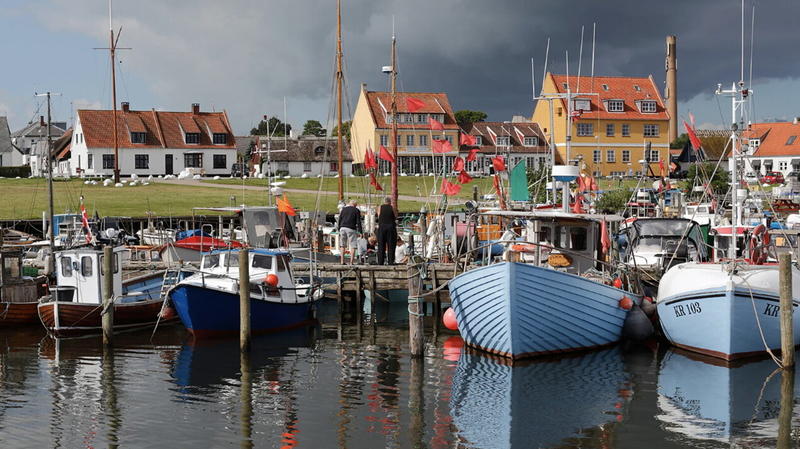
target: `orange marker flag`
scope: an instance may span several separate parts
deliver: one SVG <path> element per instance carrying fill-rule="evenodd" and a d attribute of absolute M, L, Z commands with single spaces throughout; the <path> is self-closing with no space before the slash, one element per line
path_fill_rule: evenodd
<path fill-rule="evenodd" d="M 278 207 L 278 211 L 286 213 L 287 215 L 294 216 L 296 215 L 296 210 L 292 206 L 289 201 L 285 193 L 284 192 L 283 198 L 277 198 L 276 201 Z"/>

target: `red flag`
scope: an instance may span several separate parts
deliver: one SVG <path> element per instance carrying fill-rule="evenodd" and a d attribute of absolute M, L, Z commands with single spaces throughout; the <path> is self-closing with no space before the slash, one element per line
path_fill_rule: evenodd
<path fill-rule="evenodd" d="M 465 166 L 464 159 L 460 157 L 456 157 L 453 164 L 452 171 L 459 172 L 464 170 Z"/>
<path fill-rule="evenodd" d="M 434 140 L 432 145 L 432 149 L 434 153 L 447 153 L 453 151 L 452 146 L 448 140 L 442 139 L 440 140 Z"/>
<path fill-rule="evenodd" d="M 409 112 L 413 113 L 418 111 L 423 108 L 424 108 L 425 104 L 424 102 L 418 99 L 414 98 L 407 97 L 406 100 L 406 105 Z"/>
<path fill-rule="evenodd" d="M 380 149 L 379 158 L 389 162 L 393 163 L 395 162 L 394 158 L 390 152 L 382 145 L 381 144 Z"/>
<path fill-rule="evenodd" d="M 375 158 L 375 156 L 371 148 L 367 148 L 365 155 L 365 157 L 364 164 L 366 169 L 369 169 L 378 168 L 378 164 Z"/>
<path fill-rule="evenodd" d="M 604 218 L 601 222 L 601 226 L 600 230 L 601 234 L 601 246 L 603 255 L 608 254 L 608 252 L 611 247 L 611 242 L 609 236 L 608 230 L 607 223 Z"/>
<path fill-rule="evenodd" d="M 458 178 L 458 182 L 461 184 L 467 184 L 472 181 L 472 177 L 465 171 L 463 170 L 459 172 Z"/>
<path fill-rule="evenodd" d="M 461 185 L 450 182 L 443 178 L 441 188 L 441 193 L 445 195 L 451 196 L 455 195 L 459 193 L 461 189 Z"/>
<path fill-rule="evenodd" d="M 294 216 L 296 215 L 296 212 L 288 200 L 288 199 L 285 193 L 282 198 L 276 198 L 276 202 L 278 207 L 278 211 L 286 213 L 287 215 Z"/>
<path fill-rule="evenodd" d="M 476 160 L 476 155 L 479 150 L 479 148 L 472 148 L 474 149 L 470 149 L 468 156 L 466 157 L 466 161 L 472 161 Z"/>
<path fill-rule="evenodd" d="M 506 170 L 506 167 L 505 162 L 503 156 L 494 156 L 496 157 L 492 158 L 492 163 L 494 168 L 496 172 L 501 172 Z"/>
<path fill-rule="evenodd" d="M 577 190 L 578 192 L 582 192 L 588 189 L 589 187 L 590 186 L 586 184 L 590 184 L 583 173 L 577 177 L 576 181 L 577 185 Z"/>
<path fill-rule="evenodd" d="M 89 225 L 87 212 L 82 200 L 80 205 L 82 225 L 83 229 L 84 229 L 86 242 L 88 244 L 92 244 L 93 236 L 90 229 Z"/>
<path fill-rule="evenodd" d="M 580 195 L 576 195 L 575 201 L 572 207 L 572 212 L 578 214 L 584 213 L 582 201 L 584 196 Z"/>
<path fill-rule="evenodd" d="M 371 185 L 378 191 L 383 191 L 382 187 L 380 185 L 377 181 L 376 177 L 375 177 L 374 173 L 370 173 L 370 185 Z"/>
<path fill-rule="evenodd" d="M 590 180 L 589 188 L 591 191 L 595 191 L 599 190 L 598 187 L 596 180 L 594 177 L 595 176 L 591 176 L 589 180 Z"/>
<path fill-rule="evenodd" d="M 694 151 L 698 151 L 702 148 L 702 144 L 697 136 L 694 129 L 691 127 L 684 121 L 684 126 L 686 130 L 692 146 L 696 150 Z"/>
<path fill-rule="evenodd" d="M 665 168 L 663 160 L 659 160 L 660 177 L 662 177 L 662 179 L 665 175 Z"/>
<path fill-rule="evenodd" d="M 435 130 L 444 131 L 444 124 L 435 119 L 431 117 L 429 117 L 429 122 L 431 130 Z"/>
<path fill-rule="evenodd" d="M 472 146 L 476 145 L 476 140 L 474 136 L 467 134 L 464 133 L 460 133 L 460 145 Z"/>

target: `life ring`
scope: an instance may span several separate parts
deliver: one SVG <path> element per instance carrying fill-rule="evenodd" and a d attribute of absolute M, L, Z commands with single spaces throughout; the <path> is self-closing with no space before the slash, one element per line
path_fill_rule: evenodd
<path fill-rule="evenodd" d="M 767 259 L 767 247 L 770 243 L 770 235 L 765 225 L 764 224 L 760 224 L 753 229 L 749 242 L 749 256 L 751 263 L 758 265 L 763 264 Z"/>

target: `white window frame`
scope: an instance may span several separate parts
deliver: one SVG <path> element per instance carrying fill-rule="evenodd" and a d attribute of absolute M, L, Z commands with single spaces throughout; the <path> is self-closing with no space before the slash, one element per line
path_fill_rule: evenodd
<path fill-rule="evenodd" d="M 627 150 L 623 149 L 622 152 L 622 163 L 630 163 L 631 161 L 631 154 L 630 150 Z"/>
<path fill-rule="evenodd" d="M 660 128 L 658 124 L 644 124 L 643 127 L 643 133 L 644 137 L 659 137 L 660 133 Z"/>
<path fill-rule="evenodd" d="M 657 102 L 654 100 L 642 100 L 640 103 L 641 112 L 644 113 L 656 113 L 657 111 Z"/>
<path fill-rule="evenodd" d="M 497 136 L 496 139 L 496 145 L 499 146 L 510 146 L 510 137 L 508 136 Z"/>
<path fill-rule="evenodd" d="M 630 137 L 630 124 L 622 124 L 621 127 L 621 136 L 624 137 Z"/>
<path fill-rule="evenodd" d="M 612 123 L 608 123 L 610 124 L 606 124 L 606 137 L 613 137 L 615 134 L 615 125 Z"/>
<path fill-rule="evenodd" d="M 612 149 L 607 149 L 606 152 L 606 162 L 611 163 L 615 163 L 616 161 L 616 150 Z"/>
<path fill-rule="evenodd" d="M 482 145 L 482 137 L 484 136 L 478 135 L 473 137 L 475 138 L 475 145 L 478 146 Z"/>
<path fill-rule="evenodd" d="M 602 160 L 601 159 L 602 155 L 601 150 L 597 149 L 596 149 L 594 150 L 593 151 L 593 163 L 598 164 L 596 163 L 601 163 Z"/>
<path fill-rule="evenodd" d="M 624 100 L 618 99 L 609 99 L 606 104 L 607 112 L 624 112 Z"/>
<path fill-rule="evenodd" d="M 579 122 L 576 127 L 577 129 L 577 135 L 581 137 L 587 137 L 594 136 L 594 129 L 592 123 L 581 123 Z"/>
<path fill-rule="evenodd" d="M 538 146 L 538 137 L 534 136 L 527 136 L 529 137 L 524 137 L 523 141 L 523 145 L 527 147 Z"/>

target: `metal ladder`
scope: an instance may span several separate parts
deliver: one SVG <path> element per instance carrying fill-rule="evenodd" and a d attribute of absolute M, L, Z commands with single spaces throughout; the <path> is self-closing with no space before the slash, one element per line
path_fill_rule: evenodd
<path fill-rule="evenodd" d="M 181 270 L 179 265 L 174 267 L 169 267 L 164 271 L 163 281 L 160 292 L 160 300 L 165 301 L 170 290 L 180 281 Z"/>

